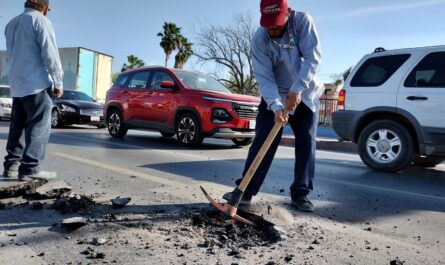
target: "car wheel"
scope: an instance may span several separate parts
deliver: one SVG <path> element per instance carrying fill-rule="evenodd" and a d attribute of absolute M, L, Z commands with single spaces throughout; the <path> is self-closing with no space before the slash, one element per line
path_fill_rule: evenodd
<path fill-rule="evenodd" d="M 63 122 L 62 124 L 60 112 L 56 109 L 53 109 L 51 113 L 51 127 L 54 128 L 63 127 Z"/>
<path fill-rule="evenodd" d="M 425 156 L 427 157 L 416 156 L 414 160 L 414 164 L 415 166 L 424 167 L 434 167 L 439 164 L 443 162 L 445 159 L 445 157 L 439 156 Z"/>
<path fill-rule="evenodd" d="M 184 146 L 195 146 L 201 144 L 203 140 L 203 138 L 200 131 L 200 127 L 196 116 L 190 113 L 186 113 L 181 115 L 177 121 L 176 128 L 176 132 L 177 138 L 180 144 Z"/>
<path fill-rule="evenodd" d="M 245 138 L 242 137 L 238 138 L 233 138 L 231 139 L 234 144 L 238 146 L 246 146 L 252 143 L 253 142 L 253 138 Z"/>
<path fill-rule="evenodd" d="M 123 120 L 122 113 L 118 110 L 112 110 L 108 113 L 107 122 L 107 127 L 110 135 L 115 138 L 121 138 L 125 136 L 128 130 L 124 125 Z"/>
<path fill-rule="evenodd" d="M 160 131 L 162 132 L 160 132 L 163 137 L 169 138 L 174 136 L 175 134 L 176 133 L 164 132 Z"/>
<path fill-rule="evenodd" d="M 413 140 L 407 129 L 399 123 L 391 120 L 381 120 L 373 122 L 364 128 L 359 137 L 358 146 L 358 152 L 363 162 L 369 167 L 377 171 L 390 172 L 396 172 L 407 168 L 412 162 L 414 158 L 414 149 Z"/>

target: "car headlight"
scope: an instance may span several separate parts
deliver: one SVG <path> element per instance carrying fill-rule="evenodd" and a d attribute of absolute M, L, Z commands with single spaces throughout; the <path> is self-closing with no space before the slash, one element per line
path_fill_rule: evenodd
<path fill-rule="evenodd" d="M 212 122 L 214 123 L 223 124 L 221 123 L 226 123 L 232 119 L 232 117 L 225 109 L 221 108 L 214 108 L 212 114 Z"/>
<path fill-rule="evenodd" d="M 76 112 L 76 109 L 72 107 L 62 104 L 61 105 L 61 110 L 64 112 Z"/>

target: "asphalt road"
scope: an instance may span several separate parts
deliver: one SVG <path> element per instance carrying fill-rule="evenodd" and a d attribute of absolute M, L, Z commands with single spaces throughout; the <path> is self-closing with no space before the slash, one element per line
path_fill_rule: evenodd
<path fill-rule="evenodd" d="M 347 263 L 349 252 L 354 252 L 351 263 L 374 264 L 384 258 L 385 261 L 401 255 L 411 264 L 421 262 L 436 262 L 441 265 L 444 260 L 445 232 L 445 163 L 433 169 L 412 168 L 396 175 L 371 171 L 362 163 L 357 155 L 323 151 L 317 151 L 315 190 L 310 196 L 317 208 L 314 214 L 302 214 L 295 211 L 289 206 L 290 200 L 288 193 L 293 176 L 293 148 L 281 146 L 278 151 L 274 162 L 259 196 L 253 200 L 260 205 L 265 200 L 282 206 L 290 212 L 290 218 L 297 222 L 306 221 L 330 231 L 340 230 L 344 238 L 349 237 L 357 240 L 371 236 L 381 250 L 387 248 L 383 253 L 357 254 L 367 250 L 365 239 L 358 248 L 348 241 L 337 247 L 349 250 L 339 256 L 338 261 Z M 202 146 L 192 149 L 180 147 L 174 138 L 167 139 L 156 133 L 136 131 L 130 131 L 124 139 L 112 139 L 106 130 L 83 126 L 52 130 L 45 169 L 57 171 L 61 179 L 70 183 L 77 192 L 88 194 L 99 194 L 103 201 L 119 196 L 131 196 L 133 204 L 138 206 L 141 212 L 151 205 L 190 204 L 199 205 L 208 203 L 199 190 L 199 185 L 205 185 L 216 199 L 233 188 L 235 179 L 240 176 L 248 149 L 235 147 L 231 141 L 211 139 L 205 140 Z M 11 214 L 0 223 L 0 229 L 13 230 L 24 228 L 12 222 L 21 218 L 20 222 L 35 221 L 35 218 Z M 2 122 L 0 126 L 0 148 L 4 151 L 9 124 Z M 36 253 L 42 249 L 51 248 L 43 243 L 33 245 L 32 251 Z M 400 245 L 391 252 L 387 242 Z M 38 227 L 52 225 L 42 220 Z M 50 260 L 57 260 L 59 256 L 54 252 Z M 335 250 L 335 241 L 328 244 Z"/>

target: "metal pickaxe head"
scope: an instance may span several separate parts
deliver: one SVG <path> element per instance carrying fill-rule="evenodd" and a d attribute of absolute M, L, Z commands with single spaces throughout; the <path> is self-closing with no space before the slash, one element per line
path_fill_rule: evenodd
<path fill-rule="evenodd" d="M 215 208 L 234 219 L 240 222 L 250 225 L 254 226 L 256 225 L 252 222 L 242 217 L 237 214 L 237 203 L 236 205 L 232 205 L 229 203 L 222 205 L 216 202 L 205 190 L 201 185 L 200 187 L 206 197 Z"/>

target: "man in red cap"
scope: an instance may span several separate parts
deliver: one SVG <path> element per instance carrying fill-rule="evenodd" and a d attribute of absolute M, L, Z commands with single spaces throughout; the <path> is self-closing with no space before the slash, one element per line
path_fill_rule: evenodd
<path fill-rule="evenodd" d="M 294 177 L 290 190 L 293 205 L 301 211 L 312 212 L 315 208 L 307 196 L 313 189 L 313 183 L 315 163 L 315 143 L 318 120 L 319 99 L 324 90 L 324 86 L 318 81 L 315 75 L 321 60 L 321 51 L 317 32 L 312 17 L 307 13 L 293 11 L 288 6 L 288 0 L 261 0 L 260 6 L 261 12 L 260 27 L 252 38 L 251 45 L 251 53 L 253 60 L 253 67 L 255 78 L 258 84 L 262 99 L 257 117 L 256 136 L 250 148 L 243 173 L 245 175 L 259 150 L 263 144 L 275 122 L 285 123 L 289 122 L 295 136 L 295 154 Z M 249 204 L 253 196 L 257 194 L 266 176 L 280 142 L 282 131 L 281 130 L 258 168 L 245 192 L 240 204 Z M 227 192 L 223 198 L 229 201 L 233 194 Z M 282 115 L 285 108 L 291 111 L 289 116 Z M 238 179 L 237 186 L 242 181 Z"/>
<path fill-rule="evenodd" d="M 56 172 L 41 171 L 41 165 L 44 159 L 51 128 L 51 121 L 52 97 L 59 98 L 63 93 L 63 72 L 55 39 L 55 35 L 51 23 L 46 17 L 50 9 L 48 0 L 26 0 L 25 5 L 25 11 L 10 21 L 5 29 L 7 53 L 7 67 L 13 102 L 11 117 L 11 121 L 6 149 L 7 153 L 5 157 L 3 177 L 8 178 L 18 177 L 19 180 L 38 179 L 52 179 L 56 177 Z"/>

